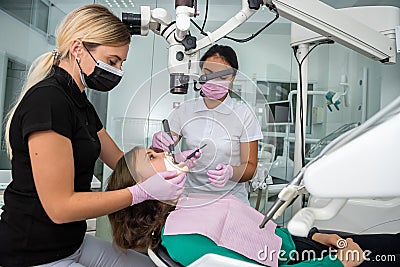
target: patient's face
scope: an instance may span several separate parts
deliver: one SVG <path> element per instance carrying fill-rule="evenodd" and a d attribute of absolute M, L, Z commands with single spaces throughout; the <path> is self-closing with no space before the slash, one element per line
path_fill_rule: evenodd
<path fill-rule="evenodd" d="M 161 172 L 166 171 L 166 167 L 164 162 L 164 158 L 166 157 L 165 153 L 157 153 L 152 150 L 153 149 L 148 149 L 142 148 L 137 152 L 136 161 L 136 172 L 138 176 L 139 180 L 136 182 L 142 182 L 145 180 L 158 172 Z"/>

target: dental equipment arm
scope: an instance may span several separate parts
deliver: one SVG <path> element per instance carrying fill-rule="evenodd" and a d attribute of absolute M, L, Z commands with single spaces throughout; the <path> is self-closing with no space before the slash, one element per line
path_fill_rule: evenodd
<path fill-rule="evenodd" d="M 319 208 L 315 208 L 309 207 L 299 210 L 289 222 L 287 227 L 290 233 L 296 236 L 307 237 L 310 230 L 314 225 L 314 220 L 328 220 L 333 218 L 340 210 L 346 203 L 348 199 L 331 199 L 327 205 L 323 207 Z"/>
<path fill-rule="evenodd" d="M 301 195 L 301 191 L 304 187 L 301 184 L 304 173 L 304 168 L 300 170 L 300 171 L 286 187 L 284 187 L 278 195 L 278 197 L 274 203 L 271 207 L 267 212 L 263 220 L 260 225 L 260 228 L 264 228 L 267 222 L 272 219 L 277 219 L 290 204 L 297 198 L 300 193 Z"/>

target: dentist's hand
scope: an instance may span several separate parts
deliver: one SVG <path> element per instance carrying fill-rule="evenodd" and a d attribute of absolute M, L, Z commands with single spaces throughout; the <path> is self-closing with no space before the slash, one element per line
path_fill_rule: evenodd
<path fill-rule="evenodd" d="M 169 145 L 174 144 L 178 139 L 178 137 L 174 136 L 173 135 L 173 140 L 166 132 L 162 131 L 158 131 L 160 132 L 156 132 L 153 136 L 152 143 L 152 149 L 157 152 L 160 152 L 165 151 L 169 152 Z"/>
<path fill-rule="evenodd" d="M 175 200 L 181 195 L 183 191 L 186 178 L 186 173 L 183 173 L 177 176 L 176 177 L 177 171 L 167 171 L 163 172 L 157 173 L 149 178 L 143 182 L 135 185 L 128 188 L 132 195 L 132 205 L 137 204 L 146 200 Z"/>
<path fill-rule="evenodd" d="M 220 188 L 225 186 L 228 180 L 230 180 L 233 176 L 233 169 L 231 165 L 226 165 L 221 163 L 216 166 L 215 170 L 208 170 L 207 173 L 210 183 L 216 187 L 220 187 Z"/>
<path fill-rule="evenodd" d="M 183 151 L 175 155 L 175 158 L 178 163 L 185 162 L 185 164 L 188 168 L 192 168 L 196 166 L 196 160 L 200 158 L 202 153 L 202 152 L 200 149 L 198 152 L 197 151 L 193 157 L 185 161 L 186 157 L 187 157 L 196 150 L 198 149 L 196 147 L 195 149 Z"/>

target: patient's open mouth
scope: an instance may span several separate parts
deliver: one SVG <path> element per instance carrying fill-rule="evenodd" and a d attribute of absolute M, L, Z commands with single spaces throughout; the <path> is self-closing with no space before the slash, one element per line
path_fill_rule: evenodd
<path fill-rule="evenodd" d="M 165 156 L 164 161 L 166 168 L 167 171 L 171 171 L 175 170 L 178 171 L 178 174 L 185 172 L 189 172 L 189 168 L 186 166 L 184 162 L 177 164 L 175 164 L 173 159 L 172 156 L 168 155 L 167 151 L 166 153 L 165 151 Z"/>

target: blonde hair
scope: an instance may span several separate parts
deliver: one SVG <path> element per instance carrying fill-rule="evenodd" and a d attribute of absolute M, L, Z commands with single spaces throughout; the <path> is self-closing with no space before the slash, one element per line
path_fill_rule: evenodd
<path fill-rule="evenodd" d="M 10 144 L 9 132 L 12 119 L 16 109 L 20 103 L 26 92 L 36 84 L 44 79 L 49 75 L 53 65 L 58 65 L 60 61 L 67 58 L 71 61 L 71 55 L 69 51 L 71 42 L 76 39 L 80 39 L 84 42 L 92 49 L 100 45 L 115 46 L 122 46 L 130 43 L 130 35 L 128 30 L 121 20 L 112 13 L 104 6 L 95 4 L 83 6 L 74 10 L 66 16 L 56 30 L 57 48 L 56 53 L 48 52 L 35 59 L 30 68 L 25 82 L 22 88 L 21 93 L 16 103 L 7 115 L 5 137 L 8 155 L 12 158 L 12 150 Z"/>

